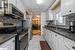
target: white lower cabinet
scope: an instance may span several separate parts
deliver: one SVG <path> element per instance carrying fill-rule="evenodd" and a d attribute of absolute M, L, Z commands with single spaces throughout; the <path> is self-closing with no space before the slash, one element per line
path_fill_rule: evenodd
<path fill-rule="evenodd" d="M 47 29 L 44 29 L 44 37 L 47 42 L 49 45 L 51 49 L 52 50 L 75 50 L 75 42 L 67 38 L 56 33 Z"/>
<path fill-rule="evenodd" d="M 45 34 L 45 39 L 48 43 L 48 33 L 46 29 Z"/>
<path fill-rule="evenodd" d="M 51 49 L 52 50 L 75 50 L 75 42 L 67 38 L 56 33 L 47 29 L 45 29 L 44 37 L 47 42 L 49 45 Z"/>
<path fill-rule="evenodd" d="M 47 36 L 48 34 L 48 41 L 47 41 L 50 47 L 52 47 L 51 44 L 52 46 L 52 41 L 51 43 L 52 39 L 52 35 L 48 29 L 47 33 L 48 31 Z"/>
<path fill-rule="evenodd" d="M 46 29 L 44 28 L 43 28 L 43 35 L 42 35 L 45 40 L 46 33 Z"/>
<path fill-rule="evenodd" d="M 0 46 L 0 50 L 15 50 L 15 38 L 13 38 L 7 41 L 1 45 Z"/>
<path fill-rule="evenodd" d="M 50 42 L 52 47 L 50 48 L 53 50 L 63 50 L 63 37 L 59 35 L 54 32 L 50 31 L 49 35 L 50 33 L 52 37 L 48 40 L 51 40 Z M 53 39 L 51 39 L 51 38 L 52 38 Z"/>
<path fill-rule="evenodd" d="M 64 50 L 71 50 L 71 46 L 70 48 L 66 42 L 63 43 L 65 43 L 64 46 Z"/>
<path fill-rule="evenodd" d="M 75 42 L 71 40 L 64 37 L 64 50 L 75 50 Z"/>
<path fill-rule="evenodd" d="M 46 32 L 45 39 L 49 45 L 51 49 L 52 50 L 63 50 L 64 47 L 63 42 L 64 44 L 63 38 L 64 37 L 60 35 L 55 33 L 56 32 L 51 31 L 46 29 Z"/>
<path fill-rule="evenodd" d="M 55 41 L 56 49 L 57 50 L 63 50 L 63 45 L 64 47 L 63 43 L 64 44 L 63 40 L 63 36 L 56 34 L 55 37 L 56 35 L 55 39 L 56 37 L 56 43 Z"/>
<path fill-rule="evenodd" d="M 55 43 L 56 39 L 55 37 L 55 33 L 51 32 L 50 32 L 52 35 L 52 48 L 50 49 L 55 50 L 56 49 L 55 45 L 56 47 Z"/>

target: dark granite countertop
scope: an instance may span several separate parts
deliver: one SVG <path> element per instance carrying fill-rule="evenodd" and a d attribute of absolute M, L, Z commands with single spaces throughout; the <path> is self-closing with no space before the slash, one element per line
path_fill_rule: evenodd
<path fill-rule="evenodd" d="M 18 34 L 0 34 L 0 45 L 12 38 L 16 36 Z"/>
<path fill-rule="evenodd" d="M 68 30 L 59 28 L 49 27 L 43 27 L 54 32 L 60 35 L 70 39 L 74 41 L 75 43 L 75 33 L 69 32 Z"/>

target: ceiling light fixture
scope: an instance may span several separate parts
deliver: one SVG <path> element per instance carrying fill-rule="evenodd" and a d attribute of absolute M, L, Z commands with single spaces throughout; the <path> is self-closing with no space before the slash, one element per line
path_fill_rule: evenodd
<path fill-rule="evenodd" d="M 43 3 L 43 0 L 36 0 L 36 3 L 39 4 Z"/>
<path fill-rule="evenodd" d="M 40 17 L 38 14 L 37 17 Z"/>

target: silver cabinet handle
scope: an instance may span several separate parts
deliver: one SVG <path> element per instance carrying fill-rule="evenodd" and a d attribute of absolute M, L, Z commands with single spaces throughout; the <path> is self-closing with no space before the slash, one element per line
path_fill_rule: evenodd
<path fill-rule="evenodd" d="M 75 49 L 75 46 L 72 46 L 73 49 Z"/>
<path fill-rule="evenodd" d="M 57 36 L 56 34 L 55 36 Z"/>

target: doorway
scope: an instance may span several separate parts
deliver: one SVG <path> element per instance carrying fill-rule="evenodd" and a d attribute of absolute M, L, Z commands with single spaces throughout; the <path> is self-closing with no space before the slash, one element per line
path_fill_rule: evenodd
<path fill-rule="evenodd" d="M 39 17 L 32 17 L 32 35 L 41 35 L 41 18 Z"/>

